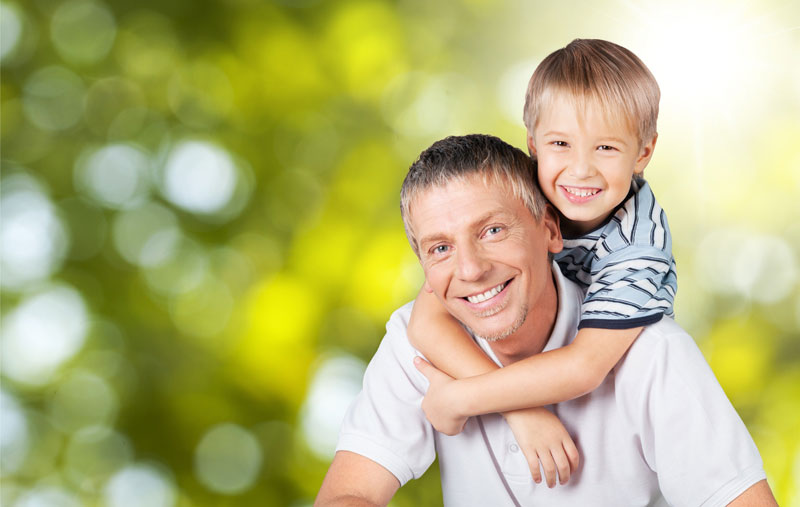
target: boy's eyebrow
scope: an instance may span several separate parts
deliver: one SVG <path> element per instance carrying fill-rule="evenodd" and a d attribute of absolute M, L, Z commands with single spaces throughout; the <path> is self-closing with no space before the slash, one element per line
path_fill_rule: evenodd
<path fill-rule="evenodd" d="M 612 136 L 606 136 L 602 137 L 598 137 L 598 141 L 603 141 L 616 142 L 625 145 L 629 144 L 623 139 L 618 137 Z M 570 137 L 566 133 L 558 131 L 551 130 L 546 132 L 541 135 L 543 136 L 547 136 Z"/>
<path fill-rule="evenodd" d="M 627 145 L 628 143 L 623 139 L 618 137 L 610 136 L 608 137 L 601 137 L 600 136 L 599 141 L 606 141 L 615 142 L 620 144 Z"/>
<path fill-rule="evenodd" d="M 569 137 L 566 133 L 558 131 L 554 131 L 553 130 L 545 132 L 541 135 L 546 136 L 550 136 L 552 135 L 564 137 Z"/>

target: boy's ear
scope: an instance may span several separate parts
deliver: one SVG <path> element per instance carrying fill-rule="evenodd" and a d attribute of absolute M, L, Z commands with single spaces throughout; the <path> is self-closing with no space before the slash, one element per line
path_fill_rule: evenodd
<path fill-rule="evenodd" d="M 633 173 L 641 175 L 651 159 L 653 154 L 658 136 L 657 132 L 653 137 L 650 142 L 646 143 L 641 149 L 638 158 L 636 162 L 636 166 Z"/>
<path fill-rule="evenodd" d="M 529 152 L 532 158 L 536 156 L 536 150 L 532 134 L 529 133 L 527 136 L 527 141 Z"/>

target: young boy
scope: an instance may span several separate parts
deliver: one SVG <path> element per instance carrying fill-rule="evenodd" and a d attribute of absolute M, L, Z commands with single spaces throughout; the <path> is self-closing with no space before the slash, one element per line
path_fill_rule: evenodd
<path fill-rule="evenodd" d="M 571 345 L 524 359 L 501 369 L 490 360 L 428 290 L 423 289 L 416 299 L 408 332 L 412 342 L 435 366 L 459 380 L 430 387 L 422 406 L 435 428 L 450 435 L 459 432 L 468 417 L 481 414 L 503 412 L 530 464 L 534 481 L 541 482 L 540 462 L 549 487 L 555 486 L 556 469 L 563 485 L 578 466 L 577 449 L 564 428 L 554 415 L 541 406 L 576 398 L 595 389 L 626 352 L 644 326 L 657 322 L 663 315 L 671 316 L 677 281 L 667 220 L 641 173 L 652 157 L 657 137 L 656 124 L 660 92 L 653 75 L 635 55 L 621 46 L 602 40 L 576 40 L 545 58 L 529 81 L 524 114 L 529 151 L 538 163 L 537 178 L 542 191 L 559 213 L 565 249 L 554 257 L 565 276 L 586 288 L 578 334 Z M 507 283 L 465 299 L 478 309 L 504 290 Z M 502 335 L 486 339 L 502 340 Z"/>

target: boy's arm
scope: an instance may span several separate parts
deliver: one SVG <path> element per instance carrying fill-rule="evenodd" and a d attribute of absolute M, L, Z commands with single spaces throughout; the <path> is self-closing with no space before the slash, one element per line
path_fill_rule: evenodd
<path fill-rule="evenodd" d="M 441 382 L 431 386 L 426 395 L 426 414 L 431 422 L 446 427 L 474 415 L 508 411 L 526 407 L 542 406 L 572 399 L 592 391 L 600 385 L 610 371 L 623 356 L 643 328 L 639 327 L 621 330 L 590 328 L 581 329 L 571 344 L 554 350 L 538 354 L 485 374 L 448 382 Z"/>
<path fill-rule="evenodd" d="M 451 316 L 434 295 L 422 288 L 416 298 L 407 330 L 408 336 L 412 346 L 423 353 L 425 357 L 439 369 L 452 377 L 459 379 L 491 372 L 499 368 L 480 348 L 456 319 Z"/>
<path fill-rule="evenodd" d="M 460 324 L 446 311 L 434 295 L 422 289 L 416 299 L 407 331 L 412 345 L 446 374 L 446 379 L 464 378 L 494 371 L 500 368 L 479 347 Z M 569 434 L 555 415 L 542 407 L 528 408 L 502 412 L 528 462 L 535 483 L 542 482 L 542 469 L 547 486 L 554 487 L 557 476 L 560 483 L 565 484 L 579 465 L 579 453 Z M 441 426 L 429 418 L 434 427 L 445 434 L 455 434 L 461 431 L 467 418 L 463 418 L 446 426 Z M 423 409 L 427 412 L 427 402 L 423 399 Z"/>

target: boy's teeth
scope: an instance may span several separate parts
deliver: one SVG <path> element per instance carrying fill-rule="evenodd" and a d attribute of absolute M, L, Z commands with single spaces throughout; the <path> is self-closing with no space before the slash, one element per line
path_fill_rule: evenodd
<path fill-rule="evenodd" d="M 467 297 L 467 300 L 471 303 L 476 304 L 487 300 L 491 298 L 497 294 L 506 286 L 505 282 L 481 294 Z"/>
<path fill-rule="evenodd" d="M 580 197 L 584 197 L 596 194 L 599 191 L 596 189 L 590 189 L 576 188 L 564 187 L 566 191 L 573 195 L 579 196 Z"/>

